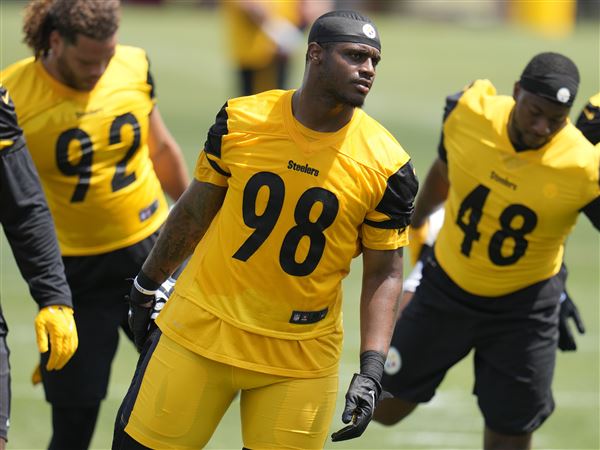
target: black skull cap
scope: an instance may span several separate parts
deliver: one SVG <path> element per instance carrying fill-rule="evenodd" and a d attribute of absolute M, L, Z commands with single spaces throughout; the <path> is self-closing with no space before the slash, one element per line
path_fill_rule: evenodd
<path fill-rule="evenodd" d="M 365 44 L 373 47 L 381 52 L 381 45 L 379 33 L 371 19 L 353 10 L 336 10 L 324 14 L 315 21 L 310 30 L 308 38 L 308 42 L 326 43 L 335 42 L 349 42 Z"/>

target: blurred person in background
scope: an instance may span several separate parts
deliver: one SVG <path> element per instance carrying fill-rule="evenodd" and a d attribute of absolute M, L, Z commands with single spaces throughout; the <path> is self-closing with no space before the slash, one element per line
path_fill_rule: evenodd
<path fill-rule="evenodd" d="M 553 38 L 561 38 L 569 35 L 575 29 L 577 14 L 578 4 L 577 0 L 546 1 L 535 1 L 509 0 L 501 3 L 507 10 L 508 19 L 512 22 L 525 27 L 546 37 Z"/>
<path fill-rule="evenodd" d="M 221 0 L 224 16 L 225 28 L 228 38 L 231 57 L 237 69 L 240 95 L 250 95 L 273 89 L 286 89 L 290 58 L 303 41 L 303 31 L 306 25 L 311 23 L 324 12 L 329 10 L 332 2 L 328 0 L 319 1 L 301 0 L 276 0 L 272 1 L 258 0 Z"/>
<path fill-rule="evenodd" d="M 590 142 L 600 148 L 600 92 L 590 98 L 588 102 L 581 112 L 576 123 L 576 125 Z"/>
<path fill-rule="evenodd" d="M 65 278 L 63 265 L 50 212 L 33 163 L 29 154 L 15 113 L 14 106 L 6 89 L 0 84 L 0 221 L 21 273 L 28 285 L 31 295 L 41 309 L 35 320 L 36 338 L 39 350 L 47 356 L 46 371 L 61 370 L 76 351 L 78 343 L 77 332 L 73 314 L 71 292 Z M 0 450 L 4 450 L 9 426 L 11 396 L 9 351 L 6 340 L 8 328 L 0 306 Z"/>
<path fill-rule="evenodd" d="M 156 290 L 169 274 L 193 252 L 191 259 L 176 283 L 175 290 L 157 320 L 158 330 L 143 344 L 144 332 L 137 343 L 145 345 L 137 369 L 116 419 L 113 449 L 172 448 L 203 448 L 239 391 L 244 448 L 323 448 L 335 408 L 342 343 L 342 279 L 348 274 L 352 258 L 363 252 L 363 280 L 360 304 L 360 373 L 355 373 L 348 388 L 342 422 L 350 424 L 331 436 L 336 441 L 360 437 L 370 421 L 381 391 L 380 381 L 402 287 L 402 249 L 407 243 L 407 231 L 418 183 L 409 157 L 390 133 L 361 109 L 374 81 L 381 56 L 381 39 L 371 20 L 353 11 L 333 11 L 318 18 L 309 32 L 304 78 L 299 90 L 276 90 L 228 100 L 218 114 L 197 162 L 194 180 L 171 212 L 160 237 L 135 280 L 130 297 L 136 311 L 131 328 L 145 330 Z"/>
<path fill-rule="evenodd" d="M 49 449 L 87 449 L 94 430 L 101 401 L 106 394 L 111 364 L 117 348 L 120 327 L 130 335 L 127 323 L 128 304 L 122 300 L 129 292 L 133 278 L 148 254 L 168 213 L 168 205 L 162 189 L 175 201 L 188 185 L 187 171 L 179 148 L 164 124 L 156 104 L 155 89 L 146 54 L 142 49 L 118 45 L 116 36 L 120 15 L 119 0 L 88 1 L 84 0 L 34 0 L 28 4 L 24 18 L 25 41 L 33 51 L 34 56 L 15 63 L 1 73 L 2 80 L 10 92 L 31 154 L 38 171 L 54 221 L 67 279 L 72 292 L 79 339 L 79 350 L 67 366 L 59 372 L 45 370 L 46 355 L 41 356 L 41 374 L 47 401 L 51 404 L 53 433 Z"/>
<path fill-rule="evenodd" d="M 564 290 L 565 275 L 561 270 L 565 242 L 581 211 L 600 229 L 600 193 L 599 178 L 600 154 L 567 119 L 579 85 L 579 71 L 571 59 L 556 53 L 541 53 L 529 62 L 515 86 L 512 97 L 498 95 L 490 80 L 477 80 L 462 91 L 447 98 L 438 155 L 418 196 L 412 221 L 413 232 L 418 232 L 430 214 L 445 202 L 445 217 L 431 257 L 424 265 L 420 284 L 397 322 L 392 343 L 397 350 L 399 361 L 395 370 L 384 375 L 382 384 L 395 398 L 381 400 L 374 418 L 387 426 L 397 423 L 413 411 L 419 403 L 429 402 L 448 370 L 474 349 L 475 393 L 485 421 L 484 449 L 530 449 L 533 432 L 552 414 L 554 403 L 551 389 L 559 335 L 560 298 Z"/>

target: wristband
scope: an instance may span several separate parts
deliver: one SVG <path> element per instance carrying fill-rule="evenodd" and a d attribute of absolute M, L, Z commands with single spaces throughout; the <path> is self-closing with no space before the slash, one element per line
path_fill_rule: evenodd
<path fill-rule="evenodd" d="M 148 295 L 154 295 L 156 291 L 160 286 L 161 284 L 151 279 L 147 276 L 141 271 L 140 271 L 133 281 L 134 286 L 137 290 L 143 294 Z"/>
<path fill-rule="evenodd" d="M 368 350 L 360 354 L 360 374 L 368 376 L 378 382 L 382 379 L 386 357 L 382 353 L 372 350 Z"/>

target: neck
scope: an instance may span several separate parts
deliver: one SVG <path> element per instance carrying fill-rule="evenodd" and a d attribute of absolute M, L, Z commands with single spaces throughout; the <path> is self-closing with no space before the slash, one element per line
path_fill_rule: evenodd
<path fill-rule="evenodd" d="M 354 107 L 335 102 L 325 96 L 311 95 L 302 87 L 294 93 L 292 100 L 292 111 L 294 118 L 307 128 L 320 132 L 335 132 L 342 128 L 352 119 L 354 111 Z"/>
<path fill-rule="evenodd" d="M 514 109 L 510 111 L 507 127 L 509 140 L 516 151 L 521 151 L 525 149 L 519 138 L 518 133 L 514 125 L 513 115 L 514 113 Z"/>
<path fill-rule="evenodd" d="M 42 57 L 41 61 L 46 71 L 55 79 L 61 83 L 67 85 L 66 81 L 61 75 L 58 69 L 58 65 L 55 57 L 53 57 L 51 50 L 47 55 Z"/>

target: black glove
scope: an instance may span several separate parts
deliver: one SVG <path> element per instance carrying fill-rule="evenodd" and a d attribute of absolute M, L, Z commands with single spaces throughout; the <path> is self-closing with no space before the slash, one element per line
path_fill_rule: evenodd
<path fill-rule="evenodd" d="M 142 347 L 150 333 L 150 327 L 151 315 L 155 301 L 155 295 L 156 291 L 160 286 L 160 284 L 152 280 L 141 271 L 133 281 L 131 290 L 127 299 L 130 305 L 129 309 L 128 320 L 129 326 L 132 332 L 136 348 L 141 351 Z"/>
<path fill-rule="evenodd" d="M 585 327 L 575 304 L 565 290 L 561 295 L 559 317 L 559 335 L 558 346 L 561 351 L 575 351 L 577 347 L 574 336 L 570 329 L 568 319 L 571 318 L 574 322 L 579 333 L 584 335 L 585 331 Z"/>
<path fill-rule="evenodd" d="M 367 351 L 361 354 L 361 370 L 359 374 L 354 374 L 347 392 L 345 396 L 345 406 L 342 417 L 343 423 L 350 424 L 336 432 L 333 433 L 331 437 L 334 442 L 352 439 L 361 436 L 367 427 L 372 418 L 375 407 L 382 394 L 382 388 L 380 381 L 383 373 L 383 369 L 385 361 L 385 356 L 380 353 L 373 351 Z M 384 396 L 390 396 L 386 392 Z"/>

